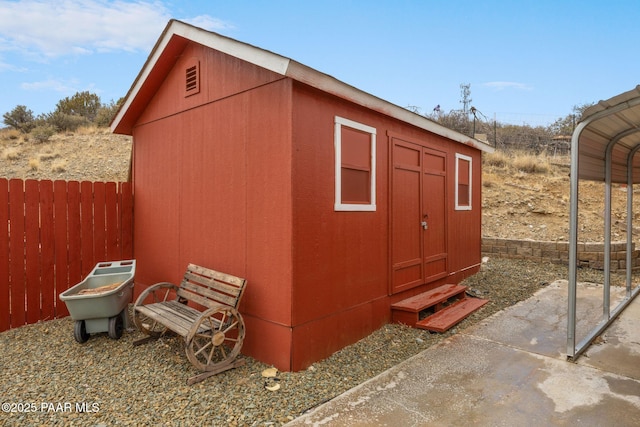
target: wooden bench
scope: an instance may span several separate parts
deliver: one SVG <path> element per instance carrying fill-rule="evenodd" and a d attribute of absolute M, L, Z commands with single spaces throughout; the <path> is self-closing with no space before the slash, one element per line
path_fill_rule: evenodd
<path fill-rule="evenodd" d="M 237 309 L 245 288 L 247 280 L 192 264 L 189 264 L 183 279 L 179 286 L 165 281 L 147 288 L 134 303 L 133 318 L 136 327 L 148 336 L 133 343 L 139 345 L 165 335 L 170 331 L 184 338 L 187 358 L 196 368 L 204 372 L 189 379 L 187 384 L 193 384 L 213 375 L 244 364 L 244 359 L 236 359 L 240 352 L 245 334 L 244 321 Z"/>

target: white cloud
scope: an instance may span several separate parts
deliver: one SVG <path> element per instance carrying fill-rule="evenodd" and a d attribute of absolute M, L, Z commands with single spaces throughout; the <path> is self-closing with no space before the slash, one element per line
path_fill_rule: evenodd
<path fill-rule="evenodd" d="M 183 21 L 196 26 L 211 31 L 217 31 L 231 29 L 236 28 L 231 24 L 217 18 L 212 17 L 208 15 L 202 15 L 194 18 L 188 18 Z"/>
<path fill-rule="evenodd" d="M 29 55 L 42 55 L 52 57 L 70 54 L 87 54 L 98 52 L 126 51 L 131 52 L 146 52 L 150 50 L 171 17 L 171 13 L 162 2 L 145 0 L 124 1 L 86 0 L 22 0 L 14 1 L 0 0 L 0 50 L 16 50 Z M 202 15 L 188 20 L 196 25 L 211 29 L 231 28 L 224 22 L 206 15 Z"/>
<path fill-rule="evenodd" d="M 51 79 L 42 81 L 25 83 L 21 83 L 20 87 L 25 90 L 34 91 L 49 90 L 62 93 L 68 93 L 76 91 L 77 82 L 66 82 L 61 80 Z"/>
<path fill-rule="evenodd" d="M 15 65 L 10 63 L 4 62 L 3 58 L 0 55 L 0 72 L 5 71 L 17 72 L 20 73 L 25 72 L 28 70 L 26 68 Z"/>
<path fill-rule="evenodd" d="M 501 91 L 507 89 L 524 90 L 529 91 L 534 89 L 529 85 L 524 83 L 514 82 L 498 81 L 493 82 L 487 82 L 482 85 L 488 87 Z"/>

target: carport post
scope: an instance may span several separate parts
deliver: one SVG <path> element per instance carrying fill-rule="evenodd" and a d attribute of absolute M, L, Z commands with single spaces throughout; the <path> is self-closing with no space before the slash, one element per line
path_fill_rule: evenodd
<path fill-rule="evenodd" d="M 633 159 L 635 155 L 640 148 L 640 145 L 634 148 L 629 154 L 627 160 L 627 230 L 626 253 L 626 297 L 631 299 L 632 293 L 631 289 L 632 273 L 633 229 L 633 187 L 634 183 L 633 178 Z"/>
<path fill-rule="evenodd" d="M 568 320 L 567 333 L 567 356 L 572 359 L 575 355 L 576 343 L 575 328 L 576 330 L 576 306 L 577 258 L 578 205 L 579 172 L 578 171 L 578 143 L 580 135 L 589 122 L 590 121 L 580 122 L 574 131 L 571 142 L 570 188 L 570 213 L 569 234 L 568 299 L 568 312 L 567 316 Z"/>
<path fill-rule="evenodd" d="M 603 295 L 603 319 L 608 319 L 610 315 L 610 291 L 611 247 L 611 230 L 612 180 L 612 150 L 619 139 L 612 139 L 607 145 L 605 153 L 605 192 L 604 215 L 604 272 Z"/>

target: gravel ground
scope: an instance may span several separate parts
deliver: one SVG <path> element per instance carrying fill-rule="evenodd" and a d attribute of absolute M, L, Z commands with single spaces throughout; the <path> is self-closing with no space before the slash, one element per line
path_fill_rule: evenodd
<path fill-rule="evenodd" d="M 366 338 L 301 372 L 293 373 L 278 372 L 276 379 L 265 379 L 260 373 L 270 367 L 244 355 L 246 365 L 210 378 L 193 386 L 186 386 L 186 379 L 197 372 L 186 359 L 181 338 L 164 339 L 134 348 L 131 342 L 143 336 L 135 330 L 128 329 L 120 340 L 112 340 L 105 334 L 96 334 L 84 345 L 77 344 L 73 337 L 73 322 L 68 318 L 21 327 L 0 334 L 0 365 L 3 371 L 0 380 L 0 393 L 3 411 L 0 415 L 0 424 L 7 426 L 60 426 L 163 425 L 278 426 L 290 421 L 308 410 L 359 384 L 464 328 L 496 312 L 527 298 L 540 288 L 555 280 L 567 278 L 566 266 L 496 258 L 488 261 L 479 273 L 465 281 L 470 293 L 491 300 L 487 305 L 445 334 L 435 334 L 399 325 L 387 325 Z M 579 280 L 601 283 L 601 271 L 580 270 Z M 270 391 L 266 387 L 277 383 L 281 386 L 277 391 Z"/>

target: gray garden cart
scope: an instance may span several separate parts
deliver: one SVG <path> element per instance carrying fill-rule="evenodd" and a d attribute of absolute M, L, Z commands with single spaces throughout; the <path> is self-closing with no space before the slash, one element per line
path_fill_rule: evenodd
<path fill-rule="evenodd" d="M 75 322 L 74 329 L 74 337 L 77 342 L 82 343 L 86 342 L 92 333 L 107 332 L 110 338 L 119 339 L 128 323 L 127 306 L 132 301 L 135 272 L 135 259 L 98 263 L 84 280 L 60 294 L 60 299 L 65 302 L 71 317 Z"/>

